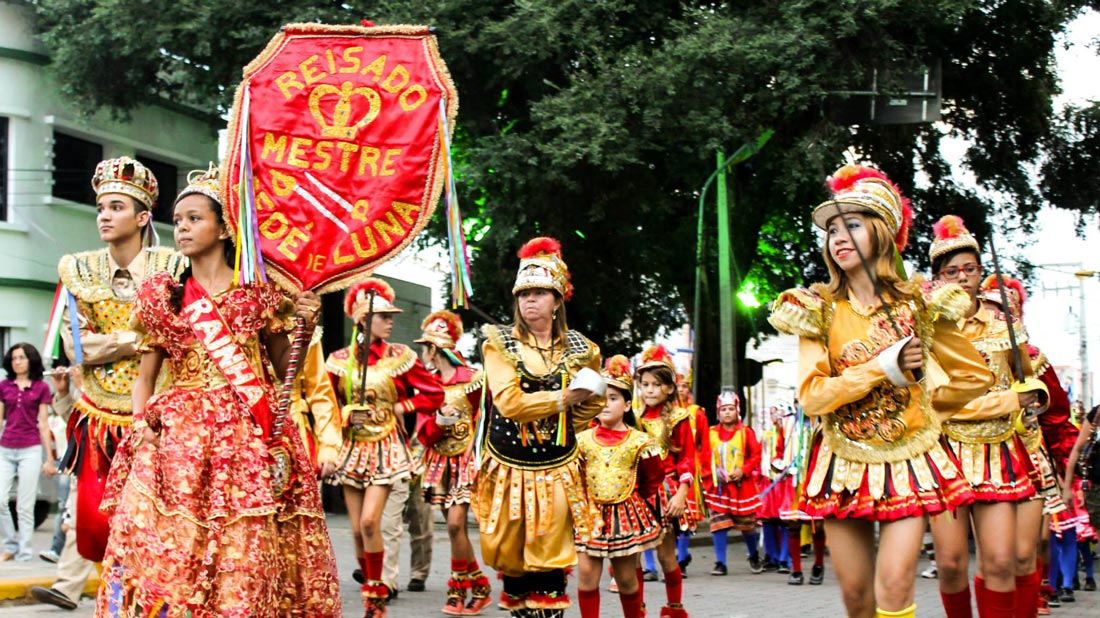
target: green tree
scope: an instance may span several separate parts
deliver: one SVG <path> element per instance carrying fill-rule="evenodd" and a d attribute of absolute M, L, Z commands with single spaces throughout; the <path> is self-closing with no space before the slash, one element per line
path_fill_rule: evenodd
<path fill-rule="evenodd" d="M 776 133 L 765 149 L 734 172 L 733 245 L 738 287 L 749 279 L 762 300 L 791 285 L 822 276 L 817 237 L 809 221 L 809 208 L 823 198 L 822 178 L 841 163 L 848 148 L 884 168 L 913 199 L 919 214 L 910 255 L 925 256 L 931 222 L 946 212 L 960 212 L 980 237 L 988 233 L 991 213 L 1003 211 L 1028 224 L 1045 198 L 1057 206 L 1096 212 L 1096 187 L 1074 175 L 1097 160 L 1095 109 L 1057 119 L 1050 101 L 1058 91 L 1052 52 L 1057 36 L 1080 11 L 1100 3 L 1029 0 L 745 0 L 728 2 L 636 0 L 444 0 L 357 2 L 285 2 L 272 6 L 189 0 L 39 0 L 39 29 L 54 59 L 54 70 L 70 97 L 88 110 L 107 106 L 121 113 L 162 97 L 224 113 L 241 69 L 282 23 L 291 21 L 423 23 L 434 25 L 461 97 L 457 148 L 465 213 L 475 223 L 474 302 L 491 315 L 508 319 L 516 248 L 533 235 L 551 235 L 561 239 L 577 291 L 569 311 L 571 323 L 600 341 L 606 353 L 632 353 L 661 327 L 677 324 L 697 310 L 705 312 L 700 383 L 707 403 L 717 386 L 716 298 L 710 293 L 703 307 L 693 307 L 697 192 L 712 170 L 716 150 L 731 151 L 770 128 Z M 838 92 L 868 88 L 872 71 L 895 76 L 937 61 L 943 66 L 944 124 L 848 127 L 837 123 L 829 112 Z M 940 146 L 947 135 L 969 139 L 966 163 L 980 184 L 997 192 L 997 204 L 954 183 Z M 766 307 L 740 310 L 738 339 L 742 344 L 765 327 Z M 1057 158 L 1032 177 L 1049 150 Z M 716 251 L 707 245 L 707 262 L 713 272 Z M 928 181 L 914 187 L 919 173 Z"/>

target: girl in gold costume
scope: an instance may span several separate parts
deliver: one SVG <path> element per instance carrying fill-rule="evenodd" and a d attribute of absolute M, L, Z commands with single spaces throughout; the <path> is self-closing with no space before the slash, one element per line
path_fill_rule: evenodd
<path fill-rule="evenodd" d="M 600 524 L 587 539 L 577 538 L 577 550 L 580 554 L 578 588 L 579 604 L 582 618 L 599 618 L 600 595 L 599 588 L 604 558 L 610 558 L 612 574 L 617 585 L 624 617 L 641 616 L 643 600 L 637 557 L 641 552 L 658 544 L 663 533 L 660 521 L 646 501 L 654 496 L 663 479 L 661 461 L 653 438 L 627 424 L 623 417 L 634 418 L 630 409 L 633 387 L 629 361 L 625 356 L 617 355 L 608 360 L 604 375 L 607 386 L 606 405 L 597 417 L 599 425 L 580 433 L 577 439 L 585 469 L 589 495 L 600 511 Z"/>
<path fill-rule="evenodd" d="M 854 164 L 839 169 L 828 182 L 834 196 L 814 209 L 813 222 L 827 233 L 822 252 L 831 277 L 828 284 L 784 291 L 774 303 L 769 321 L 781 332 L 800 336 L 799 399 L 807 416 L 823 417 L 822 428 L 812 444 L 800 508 L 810 517 L 824 517 L 835 569 L 849 617 L 915 617 L 914 590 L 917 560 L 928 517 L 950 511 L 973 499 L 956 461 L 940 442 L 940 412 L 953 413 L 989 387 L 992 377 L 981 358 L 952 322 L 964 314 L 969 300 L 959 287 L 905 281 L 896 268 L 912 214 L 896 186 L 880 171 Z M 876 521 L 880 531 L 877 553 L 874 533 Z"/>

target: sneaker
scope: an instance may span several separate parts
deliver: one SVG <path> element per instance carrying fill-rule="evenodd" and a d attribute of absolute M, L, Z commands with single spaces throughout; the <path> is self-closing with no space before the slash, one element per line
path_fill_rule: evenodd
<path fill-rule="evenodd" d="M 455 596 L 449 596 L 441 611 L 444 615 L 457 616 L 465 615 L 465 601 L 463 597 Z"/>
<path fill-rule="evenodd" d="M 1095 579 L 1091 577 L 1086 577 L 1084 586 L 1083 591 L 1096 591 L 1097 587 Z"/>
<path fill-rule="evenodd" d="M 766 572 L 775 571 L 780 568 L 780 564 L 770 558 L 765 558 L 762 564 L 763 571 Z"/>
<path fill-rule="evenodd" d="M 15 558 L 15 554 L 9 551 L 5 551 L 0 554 L 0 562 L 4 562 L 11 561 Z"/>
<path fill-rule="evenodd" d="M 480 615 L 481 611 L 492 603 L 491 597 L 485 596 L 487 597 L 478 597 L 472 598 L 468 601 L 463 615 Z"/>
<path fill-rule="evenodd" d="M 685 559 L 678 562 L 681 572 L 682 579 L 687 579 L 688 575 L 686 569 L 690 565 L 692 561 L 692 557 L 690 552 Z"/>
<path fill-rule="evenodd" d="M 1076 601 L 1073 591 L 1071 588 L 1063 588 L 1060 595 L 1060 600 L 1065 603 L 1071 603 Z"/>
<path fill-rule="evenodd" d="M 938 569 L 934 563 L 920 573 L 920 577 L 927 579 L 938 579 Z"/>
<path fill-rule="evenodd" d="M 791 571 L 791 567 L 786 564 L 780 563 L 775 571 L 779 574 L 789 574 Z"/>
<path fill-rule="evenodd" d="M 724 576 L 728 575 L 728 569 L 725 563 L 720 562 L 716 562 L 714 566 L 710 572 L 710 575 L 715 576 Z"/>
<path fill-rule="evenodd" d="M 820 585 L 823 583 L 824 569 L 824 565 L 813 565 L 809 582 L 810 585 Z"/>
<path fill-rule="evenodd" d="M 59 560 L 59 555 L 51 549 L 50 550 L 46 550 L 39 553 L 39 557 L 43 560 L 52 563 L 56 564 Z"/>
<path fill-rule="evenodd" d="M 1052 608 L 1056 608 L 1061 607 L 1061 601 L 1057 592 L 1052 592 L 1046 595 L 1048 602 L 1048 606 Z"/>
<path fill-rule="evenodd" d="M 421 579 L 410 579 L 409 583 L 406 589 L 411 592 L 421 592 L 425 591 L 425 580 Z"/>
<path fill-rule="evenodd" d="M 35 586 L 30 589 L 31 596 L 41 603 L 49 604 L 67 610 L 74 610 L 78 607 L 77 603 L 73 601 L 63 594 L 51 588 L 47 588 L 39 586 Z"/>
<path fill-rule="evenodd" d="M 660 581 L 658 575 L 656 571 L 648 570 L 643 570 L 643 581 L 652 582 Z"/>
<path fill-rule="evenodd" d="M 801 546 L 800 551 L 800 555 L 805 558 L 809 556 L 812 550 L 812 544 L 806 544 Z"/>
<path fill-rule="evenodd" d="M 365 583 L 365 578 L 362 569 L 357 568 L 353 571 L 352 576 L 353 580 L 357 583 L 361 585 Z"/>
<path fill-rule="evenodd" d="M 1046 597 L 1041 595 L 1039 599 L 1038 609 L 1037 616 L 1046 616 L 1051 615 L 1050 607 L 1049 606 Z"/>
<path fill-rule="evenodd" d="M 789 576 L 787 581 L 788 585 L 795 585 L 799 586 L 803 585 L 804 581 L 804 577 L 802 571 L 793 571 Z"/>
<path fill-rule="evenodd" d="M 762 564 L 758 556 L 749 556 L 749 562 L 751 573 L 758 574 L 763 572 Z"/>
<path fill-rule="evenodd" d="M 619 591 L 619 587 L 617 581 L 612 577 L 608 586 L 608 591 L 617 594 Z"/>

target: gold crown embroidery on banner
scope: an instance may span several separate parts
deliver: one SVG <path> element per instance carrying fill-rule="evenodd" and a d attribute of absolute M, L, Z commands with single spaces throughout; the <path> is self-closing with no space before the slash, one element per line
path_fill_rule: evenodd
<path fill-rule="evenodd" d="M 358 130 L 368 125 L 378 116 L 381 106 L 381 98 L 375 90 L 366 86 L 356 87 L 349 81 L 344 81 L 339 88 L 329 84 L 322 84 L 312 90 L 308 101 L 311 112 L 321 129 L 322 136 L 340 139 L 351 140 L 355 138 Z M 361 118 L 351 125 L 352 99 L 356 94 L 367 101 L 369 107 Z M 332 109 L 331 124 L 327 123 L 321 107 L 322 100 L 330 95 L 339 95 Z"/>

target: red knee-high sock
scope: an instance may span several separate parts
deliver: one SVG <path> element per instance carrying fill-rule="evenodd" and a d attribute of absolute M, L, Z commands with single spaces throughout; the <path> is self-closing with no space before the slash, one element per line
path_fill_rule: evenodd
<path fill-rule="evenodd" d="M 363 573 L 365 578 L 366 569 L 365 558 L 361 556 L 357 558 L 357 561 L 361 572 Z"/>
<path fill-rule="evenodd" d="M 800 530 L 790 530 L 788 536 L 788 543 L 791 562 L 791 568 L 793 572 L 802 572 L 801 547 Z"/>
<path fill-rule="evenodd" d="M 1039 588 L 1040 577 L 1038 571 L 1031 574 L 1016 577 L 1016 618 L 1035 618 L 1038 614 Z"/>
<path fill-rule="evenodd" d="M 976 575 L 974 578 L 974 587 L 975 601 L 978 611 L 979 616 L 987 616 L 985 602 L 986 604 L 986 591 L 984 579 L 981 577 Z"/>
<path fill-rule="evenodd" d="M 629 618 L 641 615 L 642 600 L 641 589 L 637 592 L 632 594 L 624 594 L 620 592 L 619 596 L 623 611 L 624 617 Z"/>
<path fill-rule="evenodd" d="M 824 529 L 819 522 L 813 536 L 814 562 L 814 566 L 823 566 L 825 551 L 825 538 Z"/>
<path fill-rule="evenodd" d="M 675 570 L 665 573 L 665 583 L 667 600 L 668 604 L 682 604 L 682 574 L 679 566 Z"/>
<path fill-rule="evenodd" d="M 941 590 L 941 597 L 947 618 L 972 618 L 973 614 L 972 611 L 969 586 L 960 591 L 953 593 L 943 593 Z"/>
<path fill-rule="evenodd" d="M 451 558 L 451 571 L 456 574 L 462 574 L 468 572 L 468 561 L 461 559 L 455 559 Z"/>
<path fill-rule="evenodd" d="M 992 591 L 987 588 L 985 592 L 986 594 L 986 601 L 985 606 L 990 618 L 995 617 L 1001 618 L 1015 615 L 1015 591 L 1002 592 Z"/>
<path fill-rule="evenodd" d="M 639 600 L 639 604 L 644 603 L 644 569 L 639 565 L 636 569 L 636 574 L 638 585 L 638 591 L 637 595 Z M 627 614 L 628 617 L 632 614 Z"/>
<path fill-rule="evenodd" d="M 476 558 L 471 558 L 467 560 L 467 572 L 473 572 L 479 570 L 479 566 L 478 562 Z"/>
<path fill-rule="evenodd" d="M 581 618 L 599 618 L 600 600 L 600 593 L 599 589 L 591 590 L 584 590 L 578 589 L 578 601 L 580 609 Z"/>
<path fill-rule="evenodd" d="M 364 554 L 365 564 L 364 575 L 365 579 L 370 580 L 377 581 L 381 580 L 383 565 L 384 552 L 380 551 L 378 552 L 367 552 Z"/>

